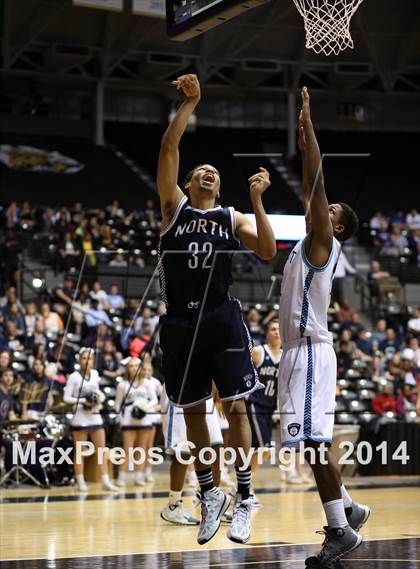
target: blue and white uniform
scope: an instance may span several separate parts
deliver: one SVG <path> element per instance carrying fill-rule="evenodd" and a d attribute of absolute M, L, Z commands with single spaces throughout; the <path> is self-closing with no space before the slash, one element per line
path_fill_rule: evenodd
<path fill-rule="evenodd" d="M 97 370 L 92 369 L 88 378 L 83 378 L 79 371 L 75 371 L 68 377 L 66 385 L 64 389 L 64 394 L 63 398 L 64 402 L 75 406 L 74 413 L 71 422 L 72 430 L 94 430 L 103 428 L 103 419 L 99 412 L 83 407 L 87 396 L 93 393 L 100 394 L 99 381 L 99 375 Z"/>
<path fill-rule="evenodd" d="M 282 439 L 283 445 L 293 446 L 303 440 L 309 439 L 320 442 L 331 442 L 333 433 L 337 368 L 336 356 L 333 347 L 332 335 L 329 331 L 327 317 L 333 277 L 341 250 L 341 244 L 334 238 L 327 263 L 321 268 L 313 266 L 306 257 L 303 240 L 296 244 L 289 256 L 284 269 L 280 302 L 280 332 L 284 349 L 279 370 L 279 403 Z"/>
<path fill-rule="evenodd" d="M 155 390 L 149 379 L 145 378 L 140 384 L 130 384 L 130 381 L 126 380 L 120 382 L 117 387 L 115 404 L 119 419 L 120 425 L 123 430 L 150 429 L 153 427 L 153 423 L 154 411 L 158 402 Z M 143 400 L 149 412 L 141 419 L 134 418 L 132 415 L 133 406 L 137 400 Z"/>
<path fill-rule="evenodd" d="M 229 287 L 232 283 L 231 258 L 241 245 L 235 235 L 235 213 L 233 208 L 216 207 L 205 210 L 192 208 L 185 196 L 180 202 L 171 223 L 162 231 L 159 249 L 159 269 L 162 298 L 167 308 L 167 314 L 160 318 L 160 340 L 163 356 L 162 363 L 168 397 L 176 406 L 187 407 L 212 397 L 212 380 L 216 384 L 221 400 L 232 400 L 241 398 L 261 386 L 251 358 L 252 340 L 243 320 L 240 303 L 229 296 Z"/>

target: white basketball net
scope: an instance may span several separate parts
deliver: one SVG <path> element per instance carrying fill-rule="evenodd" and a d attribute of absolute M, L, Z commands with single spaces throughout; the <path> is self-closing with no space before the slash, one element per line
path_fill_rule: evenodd
<path fill-rule="evenodd" d="M 306 47 L 313 50 L 317 53 L 323 53 L 328 56 L 333 54 L 337 55 L 347 48 L 353 48 L 353 41 L 350 32 L 350 22 L 352 17 L 363 0 L 293 0 L 304 20 L 306 35 Z"/>

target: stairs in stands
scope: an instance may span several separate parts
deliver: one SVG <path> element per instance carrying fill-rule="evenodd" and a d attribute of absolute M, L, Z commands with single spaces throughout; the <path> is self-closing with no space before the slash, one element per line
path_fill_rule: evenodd
<path fill-rule="evenodd" d="M 156 193 L 157 191 L 155 179 L 141 166 L 137 162 L 124 152 L 120 149 L 113 145 L 108 145 L 109 148 L 114 152 L 115 156 L 121 160 L 137 177 L 141 179 L 144 184 L 151 190 Z"/>

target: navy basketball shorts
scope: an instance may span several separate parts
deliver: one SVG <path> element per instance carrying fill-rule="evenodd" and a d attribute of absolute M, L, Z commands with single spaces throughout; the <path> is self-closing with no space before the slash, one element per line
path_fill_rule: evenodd
<path fill-rule="evenodd" d="M 177 406 L 186 408 L 212 397 L 212 380 L 217 387 L 221 400 L 232 400 L 239 399 L 263 386 L 258 380 L 258 375 L 251 358 L 252 341 L 243 319 L 239 301 L 232 299 L 214 308 L 204 310 L 199 319 L 199 309 L 188 315 L 165 314 L 160 320 L 160 343 L 163 355 L 162 362 L 166 389 L 169 399 Z"/>
<path fill-rule="evenodd" d="M 252 434 L 252 448 L 270 448 L 272 445 L 272 432 L 273 426 L 272 415 L 273 411 L 269 408 L 260 406 L 251 402 L 247 402 L 247 411 Z"/>

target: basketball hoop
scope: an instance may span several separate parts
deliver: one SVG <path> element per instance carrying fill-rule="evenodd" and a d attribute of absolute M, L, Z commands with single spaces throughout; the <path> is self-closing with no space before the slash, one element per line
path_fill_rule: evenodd
<path fill-rule="evenodd" d="M 317 53 L 323 53 L 328 56 L 333 54 L 337 55 L 345 49 L 354 47 L 353 41 L 350 32 L 350 22 L 352 17 L 363 0 L 293 0 L 298 10 L 303 17 L 306 34 L 306 47 L 313 50 Z"/>

